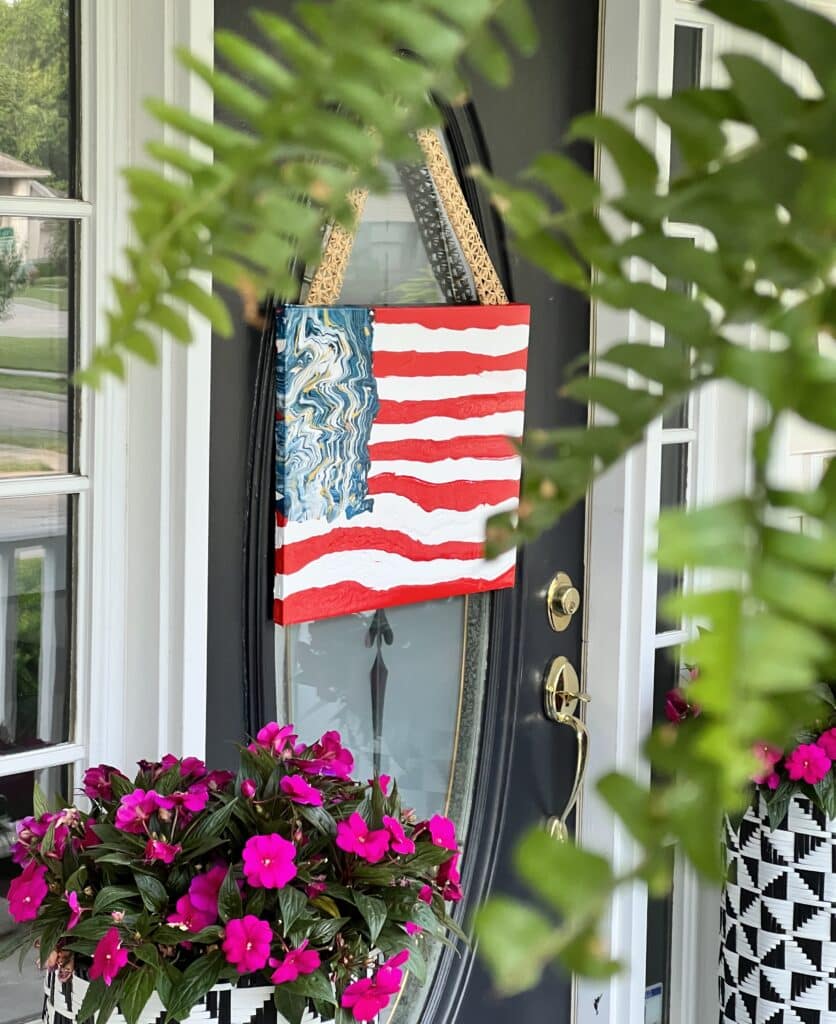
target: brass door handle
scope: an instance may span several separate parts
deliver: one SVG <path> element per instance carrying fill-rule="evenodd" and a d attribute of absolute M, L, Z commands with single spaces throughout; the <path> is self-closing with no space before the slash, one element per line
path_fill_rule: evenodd
<path fill-rule="evenodd" d="M 584 723 L 575 713 L 579 703 L 588 703 L 588 695 L 581 693 L 578 677 L 573 666 L 565 657 L 557 657 L 552 662 L 547 673 L 544 691 L 545 712 L 550 721 L 571 727 L 575 734 L 577 750 L 574 782 L 564 810 L 560 815 L 550 817 L 545 825 L 549 834 L 558 841 L 567 841 L 569 837 L 567 821 L 577 802 L 585 775 L 588 757 L 589 741 L 588 731 Z"/>

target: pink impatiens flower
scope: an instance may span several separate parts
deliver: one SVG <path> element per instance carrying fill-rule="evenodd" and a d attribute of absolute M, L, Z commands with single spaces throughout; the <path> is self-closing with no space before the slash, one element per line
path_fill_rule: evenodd
<path fill-rule="evenodd" d="M 191 895 L 186 893 L 177 900 L 175 912 L 167 916 L 167 922 L 174 925 L 179 925 L 186 931 L 195 934 L 215 923 L 217 919 L 217 909 L 213 912 L 208 912 L 197 907 Z"/>
<path fill-rule="evenodd" d="M 114 795 L 112 787 L 112 775 L 125 780 L 124 775 L 112 766 L 101 764 L 88 768 L 85 772 L 83 778 L 83 791 L 91 800 L 110 801 L 114 799 Z"/>
<path fill-rule="evenodd" d="M 388 1004 L 392 996 L 397 994 L 402 984 L 403 974 L 399 967 L 408 959 L 409 952 L 405 950 L 383 963 L 373 978 L 362 978 L 350 984 L 345 990 L 341 999 L 342 1008 L 350 1009 L 356 1021 L 372 1021 Z"/>
<path fill-rule="evenodd" d="M 354 763 L 353 755 L 342 745 L 341 735 L 338 731 L 332 730 L 323 734 L 319 741 L 313 744 L 309 749 L 313 756 L 312 759 L 301 759 L 294 762 L 301 771 L 311 774 L 320 774 L 341 779 L 349 779 Z"/>
<path fill-rule="evenodd" d="M 84 909 L 80 904 L 77 892 L 70 890 L 67 894 L 67 902 L 70 909 L 70 915 L 67 926 L 67 930 L 72 930 L 76 925 L 80 919 Z"/>
<path fill-rule="evenodd" d="M 797 781 L 802 780 L 812 785 L 822 780 L 830 770 L 832 762 L 823 749 L 816 744 L 801 744 L 786 758 L 785 765 L 790 779 Z"/>
<path fill-rule="evenodd" d="M 308 949 L 308 940 L 304 940 L 298 948 L 289 950 L 282 960 L 270 959 L 270 966 L 276 968 L 271 976 L 271 980 L 275 985 L 295 981 L 299 976 L 312 973 L 320 967 L 321 963 L 320 954 L 315 950 Z"/>
<path fill-rule="evenodd" d="M 373 864 L 383 859 L 389 847 L 390 835 L 386 829 L 376 830 L 370 830 L 363 818 L 356 811 L 345 821 L 341 822 L 337 825 L 336 844 L 339 848 L 347 852 L 352 853 Z"/>
<path fill-rule="evenodd" d="M 121 946 L 120 933 L 116 927 L 112 927 L 105 934 L 96 947 L 93 954 L 93 963 L 89 970 L 89 980 L 95 980 L 101 977 L 108 988 L 119 972 L 126 964 L 128 960 L 128 951 Z"/>
<path fill-rule="evenodd" d="M 833 761 L 836 760 L 836 728 L 831 728 L 819 736 L 818 740 L 816 741 L 817 745 L 821 747 L 829 758 Z"/>
<path fill-rule="evenodd" d="M 270 955 L 270 946 L 272 939 L 272 928 L 269 922 L 260 919 L 253 915 L 247 915 L 242 918 L 228 921 L 225 928 L 225 936 L 222 946 L 227 961 L 235 966 L 239 974 L 251 973 L 266 966 Z"/>
<path fill-rule="evenodd" d="M 246 843 L 243 850 L 244 871 L 247 881 L 251 886 L 270 889 L 281 889 L 298 873 L 295 862 L 296 848 L 293 843 L 274 833 L 269 835 L 259 835 L 251 837 Z"/>
<path fill-rule="evenodd" d="M 172 754 L 166 754 L 162 759 L 160 763 L 161 768 L 167 771 L 179 765 L 181 777 L 185 779 L 194 779 L 203 778 L 206 773 L 206 765 L 201 759 L 193 756 L 189 756 L 181 759 Z"/>
<path fill-rule="evenodd" d="M 414 922 L 410 921 L 404 922 L 404 928 L 406 932 L 409 936 L 414 936 L 419 934 L 422 932 L 422 928 Z"/>
<path fill-rule="evenodd" d="M 780 777 L 774 769 L 783 757 L 783 750 L 765 743 L 759 743 L 753 748 L 753 752 L 760 762 L 762 770 L 751 777 L 752 781 L 759 785 L 765 785 L 772 790 L 776 789 L 780 782 Z"/>
<path fill-rule="evenodd" d="M 690 718 L 697 717 L 700 713 L 699 706 L 690 701 L 682 689 L 677 688 L 667 692 L 664 709 L 666 718 L 673 724 L 678 724 Z"/>
<path fill-rule="evenodd" d="M 280 786 L 281 791 L 294 803 L 316 806 L 321 806 L 323 802 L 322 795 L 319 790 L 312 786 L 300 775 L 289 775 L 281 779 Z"/>
<path fill-rule="evenodd" d="M 442 890 L 442 898 L 451 902 L 459 902 L 462 898 L 462 892 L 460 886 L 461 877 L 458 868 L 458 853 L 440 865 L 437 871 L 436 881 Z"/>
<path fill-rule="evenodd" d="M 203 780 L 203 781 L 211 792 L 217 792 L 227 789 L 232 783 L 235 777 L 233 773 L 225 770 L 215 770 L 208 773 Z"/>
<path fill-rule="evenodd" d="M 402 825 L 396 818 L 385 815 L 382 818 L 382 822 L 386 830 L 389 832 L 391 839 L 390 845 L 393 852 L 406 855 L 411 854 L 415 852 L 415 845 L 414 841 L 406 836 Z"/>
<path fill-rule="evenodd" d="M 449 819 L 443 816 L 435 814 L 428 822 L 428 826 L 432 842 L 435 845 L 455 852 L 457 848 L 454 823 Z"/>
<path fill-rule="evenodd" d="M 48 892 L 48 887 L 45 880 L 46 874 L 46 868 L 31 860 L 19 876 L 11 881 L 7 895 L 9 913 L 13 920 L 19 923 L 35 919 L 37 912 Z"/>
<path fill-rule="evenodd" d="M 431 885 L 425 884 L 420 890 L 418 894 L 418 899 L 427 904 L 432 904 L 433 892 Z"/>
<path fill-rule="evenodd" d="M 256 736 L 257 746 L 270 751 L 275 756 L 279 757 L 292 753 L 294 744 L 297 738 L 293 725 L 279 726 L 278 722 L 270 722 L 259 730 Z"/>
<path fill-rule="evenodd" d="M 208 871 L 194 877 L 189 888 L 189 897 L 193 906 L 203 914 L 212 916 L 212 923 L 216 920 L 218 909 L 218 898 L 221 886 L 229 869 L 222 863 L 214 866 Z"/>
<path fill-rule="evenodd" d="M 252 799 L 256 794 L 257 790 L 255 782 L 252 779 L 246 778 L 241 782 L 240 790 L 241 788 L 241 795 L 247 799 Z"/>
<path fill-rule="evenodd" d="M 144 854 L 146 862 L 159 861 L 168 865 L 172 863 L 176 857 L 182 850 L 182 845 L 168 843 L 162 840 L 152 839 L 149 838 L 146 844 Z"/>
<path fill-rule="evenodd" d="M 49 816 L 45 815 L 38 819 L 30 816 L 23 819 L 17 826 L 17 839 L 12 848 L 12 859 L 15 864 L 22 865 L 26 863 L 39 848 L 41 840 L 47 832 L 49 826 L 48 822 Z"/>
<path fill-rule="evenodd" d="M 151 815 L 161 810 L 171 810 L 174 805 L 171 799 L 163 796 L 153 790 L 136 789 L 131 793 L 123 796 L 117 809 L 115 823 L 117 828 L 130 833 L 141 833 L 145 830 Z"/>
<path fill-rule="evenodd" d="M 187 791 L 178 791 L 172 794 L 170 798 L 173 807 L 182 813 L 183 811 L 193 814 L 204 810 L 209 799 L 209 791 L 205 782 L 199 781 L 190 785 Z"/>

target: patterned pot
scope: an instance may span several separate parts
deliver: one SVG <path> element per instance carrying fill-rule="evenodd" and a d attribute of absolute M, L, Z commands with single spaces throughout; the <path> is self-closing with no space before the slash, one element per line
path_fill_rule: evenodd
<path fill-rule="evenodd" d="M 201 1001 L 194 1006 L 189 1016 L 179 1024 L 286 1024 L 286 1019 L 277 1012 L 273 999 L 274 986 L 249 984 L 245 977 L 237 987 L 224 983 L 214 986 Z M 79 1024 L 78 1015 L 89 983 L 77 974 L 64 983 L 57 980 L 57 972 L 48 972 L 45 977 L 45 992 L 42 1016 L 43 1024 Z M 166 1014 L 158 995 L 153 993 L 140 1018 L 139 1024 L 164 1024 Z M 117 1010 L 111 1015 L 108 1024 L 127 1024 L 124 1016 Z M 315 1019 L 306 1014 L 304 1024 Z"/>
<path fill-rule="evenodd" d="M 836 1024 L 836 820 L 830 820 L 805 797 L 792 797 L 784 821 L 771 830 L 764 800 L 758 796 L 756 805 L 750 806 L 737 830 L 726 824 L 728 879 L 724 889 L 721 917 L 720 986 L 720 1024 Z"/>

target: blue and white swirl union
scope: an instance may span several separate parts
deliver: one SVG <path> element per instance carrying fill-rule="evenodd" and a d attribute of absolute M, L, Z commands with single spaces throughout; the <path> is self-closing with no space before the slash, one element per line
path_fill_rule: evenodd
<path fill-rule="evenodd" d="M 379 405 L 372 365 L 372 311 L 365 307 L 328 308 L 289 306 L 278 312 L 277 337 L 276 499 L 278 511 L 289 521 L 324 520 L 331 522 L 343 514 L 349 519 L 373 508 L 373 500 L 367 493 L 370 433 Z"/>

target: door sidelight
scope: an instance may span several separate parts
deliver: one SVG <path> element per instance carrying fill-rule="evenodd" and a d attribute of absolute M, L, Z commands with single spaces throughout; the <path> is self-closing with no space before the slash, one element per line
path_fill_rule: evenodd
<path fill-rule="evenodd" d="M 589 740 L 587 728 L 578 715 L 579 704 L 589 702 L 589 697 L 581 692 L 577 673 L 567 658 L 561 656 L 553 659 L 546 675 L 544 691 L 544 704 L 546 717 L 553 723 L 570 726 L 575 733 L 577 753 L 574 782 L 564 810 L 559 816 L 551 816 L 545 825 L 552 837 L 562 842 L 568 840 L 569 835 L 566 823 L 577 801 L 586 770 Z"/>

